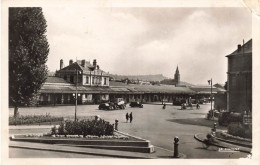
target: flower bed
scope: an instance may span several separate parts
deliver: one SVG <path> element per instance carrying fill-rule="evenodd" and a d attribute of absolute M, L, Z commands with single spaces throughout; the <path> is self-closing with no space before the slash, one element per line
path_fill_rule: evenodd
<path fill-rule="evenodd" d="M 54 126 L 51 130 L 51 135 L 78 135 L 76 136 L 81 135 L 84 137 L 88 136 L 88 135 L 101 137 L 102 136 L 112 136 L 114 132 L 114 125 L 113 125 L 106 121 L 100 119 L 98 120 L 90 120 L 72 121 L 68 120 L 63 123 L 58 127 Z"/>
<path fill-rule="evenodd" d="M 20 135 L 24 137 L 40 138 L 38 137 L 49 138 L 62 138 L 66 139 L 73 138 L 79 138 L 89 140 L 89 139 L 96 140 L 100 140 L 105 139 L 103 140 L 114 139 L 131 140 L 133 140 L 133 138 L 128 138 L 130 137 L 120 134 L 118 134 L 106 136 L 102 136 L 88 135 L 85 136 L 81 135 L 52 135 L 48 133 L 49 134 L 34 134 Z"/>
<path fill-rule="evenodd" d="M 27 125 L 34 124 L 47 123 L 47 122 L 51 123 L 56 122 L 60 122 L 64 121 L 64 118 L 62 117 L 58 117 L 50 116 L 50 114 L 45 114 L 47 115 L 30 115 L 22 116 L 22 115 L 18 117 L 14 118 L 13 116 L 11 117 L 9 117 L 9 125 Z"/>

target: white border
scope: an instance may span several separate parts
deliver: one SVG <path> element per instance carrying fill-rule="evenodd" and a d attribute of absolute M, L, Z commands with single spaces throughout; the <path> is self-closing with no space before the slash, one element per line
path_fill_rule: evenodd
<path fill-rule="evenodd" d="M 1 163 L 6 164 L 32 165 L 39 164 L 64 164 L 62 165 L 71 164 L 110 164 L 117 165 L 115 164 L 126 165 L 135 163 L 146 164 L 197 164 L 201 165 L 216 164 L 246 164 L 255 165 L 260 163 L 259 156 L 260 156 L 259 149 L 260 145 L 259 140 L 260 139 L 259 134 L 260 116 L 258 110 L 259 109 L 260 79 L 258 78 L 260 70 L 260 58 L 259 54 L 260 50 L 260 19 L 257 15 L 257 12 L 260 6 L 252 6 L 256 9 L 248 8 L 249 11 L 253 11 L 252 18 L 253 26 L 252 24 L 253 46 L 253 127 L 253 154 L 252 158 L 248 159 L 188 159 L 181 160 L 171 159 L 145 160 L 135 160 L 129 159 L 125 160 L 115 159 L 46 159 L 48 158 L 40 159 L 9 159 L 8 156 L 9 152 L 8 145 L 8 71 L 8 7 L 29 7 L 67 6 L 71 6 L 75 7 L 84 5 L 90 7 L 247 7 L 248 3 L 253 1 L 249 1 L 245 3 L 241 0 L 164 0 L 166 1 L 158 0 L 103 0 L 93 1 L 87 0 L 82 1 L 78 0 L 52 0 L 41 0 L 37 1 L 29 0 L 2 0 L 1 5 L 2 5 L 1 10 L 2 15 L 1 26 L 1 76 L 1 124 L 2 128 L 1 131 L 2 137 L 1 141 L 2 145 L 1 150 L 2 151 L 1 156 L 2 158 Z"/>

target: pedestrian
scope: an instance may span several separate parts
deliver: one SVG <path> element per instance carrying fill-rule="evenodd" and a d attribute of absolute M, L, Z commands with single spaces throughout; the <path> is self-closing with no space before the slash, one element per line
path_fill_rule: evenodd
<path fill-rule="evenodd" d="M 126 122 L 128 122 L 129 116 L 127 112 L 126 115 Z"/>
<path fill-rule="evenodd" d="M 132 111 L 129 116 L 130 122 L 131 123 L 133 119 Z"/>
<path fill-rule="evenodd" d="M 163 109 L 166 109 L 166 104 L 164 102 Z"/>
<path fill-rule="evenodd" d="M 201 108 L 200 107 L 198 103 L 197 104 L 197 109 Z"/>

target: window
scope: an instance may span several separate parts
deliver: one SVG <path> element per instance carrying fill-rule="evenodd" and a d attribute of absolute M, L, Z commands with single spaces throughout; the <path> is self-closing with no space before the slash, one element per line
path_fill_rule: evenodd
<path fill-rule="evenodd" d="M 89 77 L 87 75 L 86 78 L 85 84 L 89 84 Z"/>
<path fill-rule="evenodd" d="M 70 82 L 73 83 L 74 83 L 74 76 L 72 74 L 70 77 Z"/>
<path fill-rule="evenodd" d="M 106 83 L 107 79 L 108 78 L 104 78 L 104 85 L 107 85 L 107 81 Z"/>

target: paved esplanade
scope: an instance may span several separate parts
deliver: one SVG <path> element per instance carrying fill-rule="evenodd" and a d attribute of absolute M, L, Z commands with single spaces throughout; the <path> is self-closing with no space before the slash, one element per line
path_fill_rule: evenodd
<path fill-rule="evenodd" d="M 165 110 L 162 109 L 162 105 L 158 105 L 144 104 L 144 108 L 131 108 L 128 104 L 126 110 L 116 110 L 110 111 L 98 110 L 98 105 L 80 105 L 77 109 L 77 114 L 80 118 L 86 116 L 99 115 L 106 120 L 114 123 L 115 119 L 119 119 L 119 131 L 125 132 L 142 138 L 150 140 L 152 144 L 158 147 L 162 148 L 166 150 L 173 151 L 173 140 L 174 136 L 178 136 L 180 140 L 179 145 L 179 151 L 187 156 L 187 158 L 234 158 L 245 157 L 249 154 L 238 152 L 221 152 L 203 149 L 202 144 L 193 138 L 194 134 L 199 133 L 208 133 L 213 125 L 214 121 L 209 121 L 204 119 L 207 112 L 210 108 L 210 104 L 201 105 L 200 109 L 193 108 L 193 110 L 188 109 L 186 110 L 180 110 L 180 106 L 167 105 Z M 37 114 L 43 114 L 49 113 L 54 116 L 64 116 L 73 119 L 74 115 L 74 106 L 57 106 L 55 107 L 47 107 L 31 108 L 19 109 L 20 115 Z M 132 112 L 133 114 L 133 123 L 126 123 L 125 114 Z M 13 114 L 13 109 L 10 109 L 10 114 Z M 227 129 L 224 127 L 218 127 L 218 129 Z"/>

